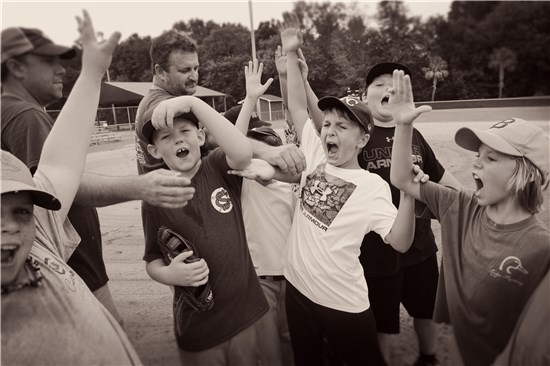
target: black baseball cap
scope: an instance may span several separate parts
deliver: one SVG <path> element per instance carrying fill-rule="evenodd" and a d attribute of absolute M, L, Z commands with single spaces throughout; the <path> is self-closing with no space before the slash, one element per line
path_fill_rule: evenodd
<path fill-rule="evenodd" d="M 341 99 L 329 96 L 321 98 L 318 102 L 318 107 L 323 111 L 324 111 L 332 107 L 347 110 L 364 129 L 367 133 L 371 134 L 373 129 L 374 124 L 372 116 L 367 106 L 357 97 L 347 96 Z"/>
<path fill-rule="evenodd" d="M 28 53 L 46 56 L 58 56 L 63 59 L 70 59 L 76 56 L 76 50 L 73 48 L 55 44 L 39 30 L 32 28 L 12 27 L 3 30 L 1 36 L 2 50 L 1 61 L 2 63 L 11 58 Z"/>
<path fill-rule="evenodd" d="M 377 64 L 370 68 L 367 74 L 366 79 L 366 88 L 370 85 L 374 79 L 381 75 L 389 74 L 393 74 L 393 71 L 397 69 L 404 71 L 405 75 L 411 75 L 411 72 L 409 68 L 402 64 L 394 62 L 382 62 Z"/>

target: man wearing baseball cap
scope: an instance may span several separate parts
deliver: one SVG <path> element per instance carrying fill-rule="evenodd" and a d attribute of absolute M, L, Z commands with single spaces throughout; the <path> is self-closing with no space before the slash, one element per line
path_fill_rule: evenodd
<path fill-rule="evenodd" d="M 55 125 L 44 144 L 43 154 L 34 176 L 26 165 L 9 152 L 1 151 L 1 293 L 2 325 L 1 329 L 2 365 L 88 365 L 92 364 L 131 365 L 141 364 L 137 354 L 121 327 L 106 308 L 98 302 L 84 282 L 65 262 L 79 242 L 79 237 L 66 218 L 78 188 L 85 166 L 87 150 L 100 92 L 101 81 L 121 34 L 115 33 L 102 45 L 97 44 L 89 13 L 84 12 L 83 17 L 77 17 L 83 46 L 87 56 L 83 61 L 82 71 Z"/>
<path fill-rule="evenodd" d="M 1 149 L 12 153 L 28 167 L 32 174 L 36 171 L 41 155 L 43 145 L 55 122 L 44 110 L 45 106 L 62 97 L 64 69 L 61 63 L 61 59 L 69 59 L 76 55 L 75 49 L 55 44 L 39 30 L 24 28 L 6 28 L 1 35 L 2 86 L 1 105 Z M 111 177 L 86 173 L 82 180 L 79 194 L 71 208 L 68 216 L 82 241 L 68 261 L 69 265 L 80 275 L 93 293 L 121 324 L 123 320 L 114 303 L 108 284 L 108 279 L 102 254 L 102 245 L 100 225 L 97 211 L 94 206 L 104 206 L 136 199 L 147 200 L 156 205 L 184 205 L 190 196 L 189 181 L 168 172 L 157 172 L 143 176 Z"/>
<path fill-rule="evenodd" d="M 437 247 L 429 219 L 416 219 L 415 236 L 410 250 L 403 255 L 388 247 L 379 236 L 372 233 L 367 234 L 363 240 L 360 259 L 364 269 L 382 350 L 387 362 L 390 360 L 392 334 L 400 333 L 400 304 L 402 303 L 414 320 L 414 327 L 419 343 L 419 355 L 415 365 L 433 365 L 438 363 L 435 356 L 437 344 L 437 327 L 432 318 L 439 274 L 436 254 Z M 359 155 L 359 163 L 361 167 L 382 177 L 391 187 L 393 204 L 398 208 L 400 194 L 398 189 L 391 184 L 390 179 L 391 156 L 395 124 L 389 103 L 393 90 L 392 74 L 394 70 L 401 70 L 407 75 L 412 76 L 411 70 L 405 65 L 395 62 L 382 62 L 371 67 L 366 76 L 365 93 L 363 99 L 372 113 L 374 121 L 374 130 L 371 138 Z M 416 164 L 434 181 L 455 186 L 459 185 L 439 162 L 430 146 L 418 130 L 414 129 L 412 153 Z"/>
<path fill-rule="evenodd" d="M 38 29 L 20 28 L 8 28 L 2 31 L 2 86 L 1 107 L 2 127 L 1 146 L 3 150 L 8 151 L 24 162 L 33 174 L 37 168 L 44 142 L 53 127 L 54 121 L 44 110 L 45 106 L 63 97 L 63 77 L 66 71 L 61 62 L 62 59 L 70 59 L 76 55 L 75 49 L 55 44 Z M 102 243 L 99 217 L 95 208 L 73 205 L 68 216 L 75 229 L 81 238 L 81 243 L 67 262 L 83 279 L 90 289 L 121 324 L 122 318 L 114 303 L 108 284 L 108 279 L 102 253 Z"/>

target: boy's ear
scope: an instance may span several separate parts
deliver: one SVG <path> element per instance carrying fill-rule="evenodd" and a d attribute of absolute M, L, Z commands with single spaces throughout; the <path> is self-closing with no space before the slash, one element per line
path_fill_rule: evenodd
<path fill-rule="evenodd" d="M 199 146 L 203 146 L 206 140 L 206 135 L 203 129 L 204 128 L 198 128 L 197 134 L 199 142 Z"/>
<path fill-rule="evenodd" d="M 152 144 L 148 144 L 147 147 L 148 152 L 155 158 L 158 159 L 162 159 L 162 156 L 160 155 L 156 146 Z"/>
<path fill-rule="evenodd" d="M 362 93 L 361 98 L 362 102 L 366 104 L 367 104 L 367 93 L 366 91 Z"/>
<path fill-rule="evenodd" d="M 366 145 L 370 139 L 370 134 L 366 133 L 364 133 L 362 137 L 361 137 L 357 143 L 357 147 L 360 149 L 361 149 L 366 146 Z"/>

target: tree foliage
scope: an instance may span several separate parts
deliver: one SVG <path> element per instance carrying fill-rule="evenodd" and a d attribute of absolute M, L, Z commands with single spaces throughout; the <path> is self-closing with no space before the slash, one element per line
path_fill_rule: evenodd
<path fill-rule="evenodd" d="M 514 67 L 506 67 L 504 96 L 512 97 L 550 94 L 550 54 L 547 50 L 550 39 L 550 2 L 486 1 L 453 1 L 448 15 L 429 18 L 423 21 L 418 17 L 410 16 L 406 3 L 399 1 L 382 1 L 376 4 L 374 17 L 367 17 L 360 2 L 346 3 L 297 1 L 292 11 L 300 18 L 305 43 L 303 49 L 309 68 L 309 82 L 319 96 L 331 95 L 342 96 L 348 90 L 363 89 L 365 77 L 369 68 L 381 61 L 397 61 L 405 64 L 411 69 L 416 101 L 431 100 L 435 77 L 438 100 L 481 98 L 496 98 L 499 94 L 499 73 L 490 67 L 498 63 L 493 50 L 505 48 L 516 55 Z M 247 27 L 235 24 L 192 19 L 175 23 L 172 28 L 189 33 L 199 44 L 200 74 L 200 85 L 229 94 L 228 107 L 245 97 L 243 68 L 251 58 L 250 33 Z M 149 53 L 151 38 L 134 34 L 121 42 L 115 52 L 110 70 L 111 79 L 118 81 L 151 81 Z M 268 92 L 280 96 L 279 83 L 274 63 L 274 52 L 280 41 L 277 24 L 283 16 L 274 14 L 275 19 L 261 22 L 255 32 L 257 58 L 264 63 L 265 80 L 272 76 L 275 80 Z M 71 89 L 80 67 L 80 60 L 72 60 L 67 63 L 65 95 Z M 436 76 L 426 79 L 424 69 L 434 68 L 434 60 L 445 60 L 448 75 L 442 78 Z"/>

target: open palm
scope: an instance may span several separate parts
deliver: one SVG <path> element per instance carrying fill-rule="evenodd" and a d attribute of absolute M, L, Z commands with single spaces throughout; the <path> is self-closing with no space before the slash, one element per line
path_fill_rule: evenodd
<path fill-rule="evenodd" d="M 415 108 L 411 82 L 409 75 L 405 75 L 403 71 L 399 70 L 394 70 L 392 77 L 393 79 L 393 86 L 389 100 L 389 107 L 392 112 L 393 118 L 396 124 L 411 124 L 420 114 L 431 111 L 431 106 L 422 106 Z"/>

